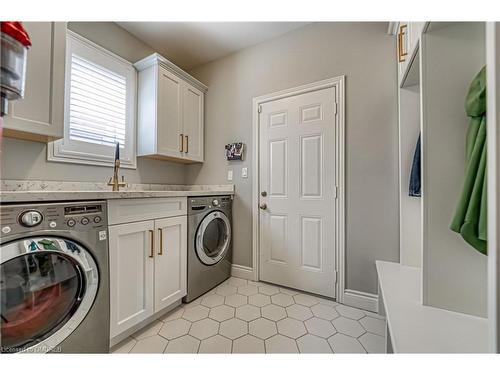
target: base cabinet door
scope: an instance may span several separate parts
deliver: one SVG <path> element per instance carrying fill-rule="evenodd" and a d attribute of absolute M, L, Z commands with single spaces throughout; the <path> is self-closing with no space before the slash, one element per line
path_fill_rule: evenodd
<path fill-rule="evenodd" d="M 155 313 L 177 301 L 186 295 L 187 287 L 187 216 L 179 216 L 175 217 L 155 220 L 155 229 L 157 236 L 157 243 L 154 264 L 154 307 Z"/>
<path fill-rule="evenodd" d="M 141 322 L 152 315 L 154 310 L 154 220 L 109 226 L 110 284 L 110 335 L 114 337 Z"/>

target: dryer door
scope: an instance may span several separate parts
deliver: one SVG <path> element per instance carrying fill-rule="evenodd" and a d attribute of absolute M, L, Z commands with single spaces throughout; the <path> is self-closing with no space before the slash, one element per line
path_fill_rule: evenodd
<path fill-rule="evenodd" d="M 228 218 L 222 211 L 215 211 L 210 213 L 203 219 L 198 228 L 196 235 L 195 247 L 197 255 L 201 262 L 206 265 L 214 265 L 223 259 L 229 249 L 231 240 L 231 226 Z"/>
<path fill-rule="evenodd" d="M 18 240 L 1 245 L 0 250 L 1 337 L 1 352 L 32 352 L 41 353 L 53 350 L 57 352 L 57 346 L 75 330 L 89 312 L 97 293 L 99 278 L 97 266 L 91 254 L 79 244 L 65 238 L 50 237 L 36 237 Z"/>

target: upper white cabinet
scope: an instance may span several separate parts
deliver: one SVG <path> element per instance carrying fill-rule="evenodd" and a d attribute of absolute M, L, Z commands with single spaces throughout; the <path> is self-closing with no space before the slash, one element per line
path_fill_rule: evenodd
<path fill-rule="evenodd" d="M 167 159 L 188 163 L 204 161 L 203 147 L 204 141 L 204 95 L 207 90 L 206 86 L 158 54 L 154 54 L 134 64 L 138 71 L 138 156 L 146 156 L 154 158 Z"/>
<path fill-rule="evenodd" d="M 29 34 L 32 44 L 28 51 L 25 90 L 25 97 L 21 100 L 9 102 L 9 114 L 4 119 L 4 125 L 3 136 L 46 142 L 58 139 L 63 137 L 64 101 L 66 34 L 66 22 L 26 22 L 22 24 Z"/>
<path fill-rule="evenodd" d="M 400 22 L 393 24 L 395 28 L 395 32 L 397 36 L 397 47 L 398 69 L 398 83 L 401 85 L 407 75 L 410 66 L 415 57 L 419 45 L 420 37 L 424 29 L 426 22 Z"/>

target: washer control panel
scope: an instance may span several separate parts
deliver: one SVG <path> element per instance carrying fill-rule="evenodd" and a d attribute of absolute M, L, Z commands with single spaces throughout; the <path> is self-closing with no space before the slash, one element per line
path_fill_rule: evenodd
<path fill-rule="evenodd" d="M 13 235 L 20 233 L 27 233 L 35 231 L 48 230 L 74 230 L 79 231 L 102 230 L 107 227 L 106 206 L 106 201 L 92 201 L 90 202 L 77 202 L 73 203 L 67 202 L 39 204 L 2 204 L 0 213 L 1 224 L 0 229 L 2 236 Z"/>

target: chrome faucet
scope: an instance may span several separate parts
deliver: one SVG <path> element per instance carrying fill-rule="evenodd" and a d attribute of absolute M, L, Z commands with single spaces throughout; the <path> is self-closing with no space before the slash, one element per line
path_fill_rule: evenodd
<path fill-rule="evenodd" d="M 116 144 L 115 156 L 114 167 L 113 176 L 109 181 L 107 185 L 112 187 L 112 191 L 119 191 L 120 187 L 124 187 L 127 185 L 126 184 L 124 180 L 124 176 L 122 174 L 121 182 L 120 182 L 118 177 L 120 164 L 119 151 L 119 143 Z"/>

